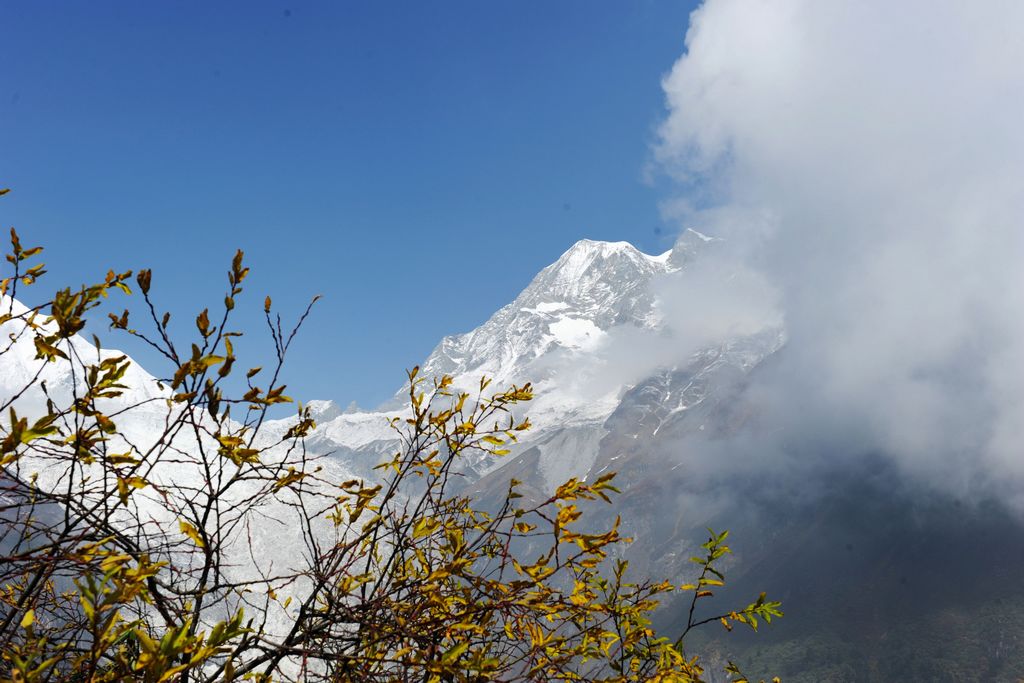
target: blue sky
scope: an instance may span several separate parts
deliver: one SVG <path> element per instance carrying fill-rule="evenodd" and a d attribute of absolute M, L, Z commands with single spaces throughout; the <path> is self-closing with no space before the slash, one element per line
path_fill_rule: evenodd
<path fill-rule="evenodd" d="M 295 396 L 375 405 L 401 384 L 404 369 L 423 359 L 443 335 L 470 330 L 515 296 L 536 272 L 579 238 L 628 240 L 652 254 L 670 247 L 677 229 L 658 216 L 663 190 L 642 181 L 654 128 L 665 114 L 660 80 L 682 52 L 691 2 L 642 2 L 56 3 L 9 6 L 0 31 L 0 186 L 13 188 L 0 206 L 3 224 L 16 226 L 26 242 L 45 245 L 51 287 L 95 280 L 110 268 L 152 267 L 158 300 L 182 322 L 220 301 L 230 256 L 241 247 L 254 273 L 239 312 L 240 325 L 259 338 L 263 296 L 270 293 L 281 310 L 296 313 L 312 294 L 324 295 L 292 352 L 287 377 Z M 151 356 L 130 348 L 147 365 Z M 267 348 L 252 341 L 254 355 Z"/>

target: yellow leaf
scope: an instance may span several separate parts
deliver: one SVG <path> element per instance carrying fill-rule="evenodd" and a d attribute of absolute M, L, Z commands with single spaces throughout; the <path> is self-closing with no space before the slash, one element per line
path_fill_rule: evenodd
<path fill-rule="evenodd" d="M 413 539 L 417 539 L 421 537 L 429 535 L 435 531 L 440 525 L 438 521 L 431 517 L 423 517 L 416 521 L 413 530 Z"/>
<path fill-rule="evenodd" d="M 122 504 L 126 504 L 129 497 L 133 489 L 141 489 L 147 486 L 147 481 L 141 477 L 135 476 L 124 478 L 118 477 L 116 482 L 118 491 L 119 498 Z"/>
<path fill-rule="evenodd" d="M 35 617 L 34 610 L 30 609 L 25 613 L 20 623 L 22 628 L 27 628 L 31 626 L 35 621 Z"/>
<path fill-rule="evenodd" d="M 112 453 L 108 455 L 108 461 L 114 465 L 133 465 L 138 464 L 139 461 L 133 456 L 131 452 L 124 453 Z"/>
<path fill-rule="evenodd" d="M 295 470 L 294 467 L 289 467 L 288 473 L 276 481 L 274 487 L 275 490 L 280 489 L 302 480 L 306 475 L 306 474 Z"/>
<path fill-rule="evenodd" d="M 193 525 L 188 522 L 183 520 L 179 520 L 179 527 L 180 531 L 193 540 L 198 547 L 203 548 L 205 547 L 202 537 L 197 529 Z"/>

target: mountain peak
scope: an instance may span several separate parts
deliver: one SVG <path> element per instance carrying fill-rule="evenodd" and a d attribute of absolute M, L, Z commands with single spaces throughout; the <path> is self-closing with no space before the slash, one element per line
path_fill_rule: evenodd
<path fill-rule="evenodd" d="M 647 255 L 628 242 L 624 241 L 611 242 L 583 239 L 578 241 L 562 254 L 556 262 L 544 270 L 539 277 L 557 272 L 556 280 L 576 282 L 587 275 L 589 271 L 597 270 L 602 275 L 607 275 L 623 267 L 645 272 L 652 268 L 658 270 L 668 262 L 671 251 L 657 256 Z"/>
<path fill-rule="evenodd" d="M 625 241 L 603 241 L 584 238 L 576 242 L 565 251 L 559 259 L 559 261 L 585 256 L 597 256 L 608 257 L 618 255 L 623 255 L 630 258 L 641 257 L 648 259 L 662 259 L 666 257 L 668 252 L 657 256 L 646 254 L 629 242 Z"/>
<path fill-rule="evenodd" d="M 563 254 L 563 258 L 570 254 L 578 252 L 599 252 L 603 253 L 630 252 L 634 252 L 641 253 L 632 244 L 626 241 L 615 241 L 615 242 L 595 240 L 585 238 L 577 241 Z"/>
<path fill-rule="evenodd" d="M 654 300 L 647 286 L 652 277 L 672 270 L 668 252 L 658 256 L 648 256 L 626 241 L 611 242 L 584 239 L 575 243 L 553 263 L 542 270 L 516 299 L 499 310 L 484 324 L 469 333 L 445 337 L 423 365 L 424 375 L 449 374 L 466 379 L 467 385 L 485 374 L 502 383 L 544 380 L 554 372 L 561 354 L 586 354 L 597 348 L 610 329 L 618 325 L 651 326 Z"/>

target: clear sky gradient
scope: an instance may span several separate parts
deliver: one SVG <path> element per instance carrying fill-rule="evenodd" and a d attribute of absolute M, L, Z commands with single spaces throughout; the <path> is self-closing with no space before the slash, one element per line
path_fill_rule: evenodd
<path fill-rule="evenodd" d="M 470 330 L 515 296 L 536 272 L 578 239 L 628 240 L 650 254 L 670 247 L 676 231 L 657 211 L 662 192 L 642 180 L 654 128 L 665 114 L 660 79 L 682 52 L 691 2 L 645 2 L 27 3 L 7 6 L 0 29 L 0 186 L 13 188 L 0 204 L 3 226 L 15 225 L 27 243 L 45 245 L 51 288 L 94 280 L 111 268 L 153 267 L 155 292 L 183 326 L 202 307 L 219 303 L 231 254 L 242 247 L 254 272 L 240 308 L 240 325 L 258 334 L 264 294 L 271 294 L 280 310 L 296 313 L 313 294 L 324 295 L 294 349 L 287 375 L 295 396 L 375 405 L 401 385 L 404 369 L 422 360 L 443 335 Z M 150 354 L 129 348 L 146 365 Z"/>

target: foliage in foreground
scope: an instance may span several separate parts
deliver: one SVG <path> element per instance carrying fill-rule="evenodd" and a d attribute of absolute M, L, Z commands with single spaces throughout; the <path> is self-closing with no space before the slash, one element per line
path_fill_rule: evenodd
<path fill-rule="evenodd" d="M 30 351 L 35 363 L 21 386 L 1 395 L 2 525 L 0 535 L 0 653 L 5 681 L 147 681 L 279 680 L 464 682 L 493 680 L 700 681 L 702 662 L 683 647 L 688 631 L 709 623 L 757 625 L 782 614 L 764 595 L 743 609 L 699 618 L 698 609 L 724 581 L 718 562 L 729 550 L 725 533 L 710 535 L 694 583 L 628 581 L 617 522 L 596 532 L 584 525 L 587 500 L 610 503 L 616 491 L 610 474 L 591 482 L 570 479 L 545 500 L 524 504 L 513 480 L 502 502 L 485 512 L 457 489 L 460 458 L 471 452 L 502 456 L 530 424 L 513 410 L 532 396 L 530 385 L 489 392 L 487 379 L 473 395 L 453 390 L 451 378 L 426 379 L 409 372 L 409 408 L 392 422 L 401 444 L 370 479 L 339 479 L 329 459 L 308 454 L 304 439 L 316 425 L 304 407 L 285 430 L 266 429 L 268 408 L 289 401 L 279 377 L 295 329 L 286 332 L 266 299 L 266 316 L 276 352 L 271 365 L 234 379 L 238 333 L 228 329 L 247 272 L 239 251 L 229 272 L 229 287 L 215 324 L 208 309 L 196 317 L 194 343 L 173 342 L 169 315 L 156 313 L 149 271 L 109 273 L 102 283 L 59 291 L 42 304 L 22 308 L 13 297 L 44 274 L 43 265 L 27 265 L 40 249 L 24 249 L 12 229 L 11 275 L 2 280 L 0 360 Z M 110 316 L 111 326 L 143 341 L 169 361 L 168 378 L 146 392 L 133 385 L 129 359 L 78 339 L 89 313 L 114 291 L 129 295 L 138 288 L 150 332 L 134 327 L 128 312 Z M 669 593 L 690 593 L 688 628 L 674 638 L 654 633 L 649 615 Z M 47 385 L 57 367 L 73 374 L 71 383 Z M 293 545 L 285 557 L 265 551 L 286 538 Z M 746 680 L 730 663 L 731 680 Z"/>

